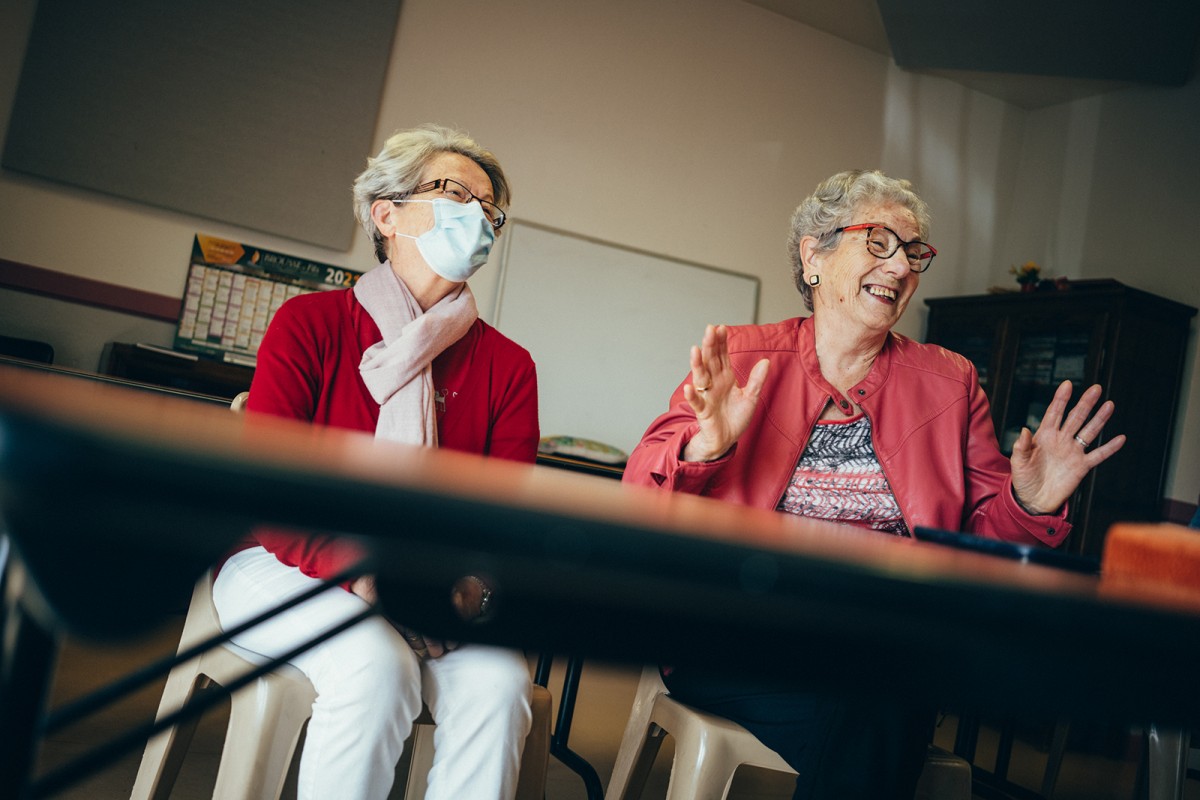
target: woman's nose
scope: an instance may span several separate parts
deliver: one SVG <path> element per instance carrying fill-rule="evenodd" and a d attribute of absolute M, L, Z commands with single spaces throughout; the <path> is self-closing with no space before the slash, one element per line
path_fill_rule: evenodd
<path fill-rule="evenodd" d="M 889 274 L 903 277 L 913 270 L 907 255 L 903 248 L 898 248 L 890 257 L 885 260 L 884 268 Z"/>

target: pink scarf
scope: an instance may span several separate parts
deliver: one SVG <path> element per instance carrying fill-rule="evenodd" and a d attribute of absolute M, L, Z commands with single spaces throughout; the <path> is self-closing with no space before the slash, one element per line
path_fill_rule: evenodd
<path fill-rule="evenodd" d="M 383 339 L 364 351 L 359 368 L 362 379 L 372 396 L 381 406 L 376 432 L 377 439 L 432 446 L 438 446 L 431 363 L 443 351 L 466 334 L 479 315 L 473 295 L 465 283 L 423 313 L 408 287 L 394 273 L 388 261 L 361 276 L 354 289 L 356 298 L 380 329 Z"/>

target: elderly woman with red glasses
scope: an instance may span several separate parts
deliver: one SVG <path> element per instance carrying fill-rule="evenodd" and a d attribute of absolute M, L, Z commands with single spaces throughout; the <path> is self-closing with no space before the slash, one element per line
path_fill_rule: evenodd
<path fill-rule="evenodd" d="M 893 331 L 937 252 L 927 242 L 931 215 L 910 184 L 875 171 L 846 171 L 828 178 L 794 211 L 788 245 L 794 280 L 812 316 L 757 326 L 709 326 L 690 356 L 690 373 L 671 398 L 669 410 L 652 423 L 628 461 L 624 481 L 907 536 L 916 525 L 954 530 L 1025 544 L 1058 546 L 1069 533 L 1066 502 L 1088 471 L 1122 448 L 1123 435 L 1091 448 L 1114 411 L 1111 401 L 1098 406 L 1100 386 L 1089 387 L 1070 411 L 1071 383 L 1060 384 L 1035 435 L 1024 429 L 1008 459 L 999 451 L 988 404 L 970 360 L 939 347 L 918 343 Z M 666 685 L 679 699 L 738 721 L 779 753 L 799 772 L 795 798 L 912 797 L 931 730 L 932 713 L 879 698 L 836 698 L 805 691 L 800 664 L 795 681 L 732 679 L 698 663 L 663 668 Z"/>
<path fill-rule="evenodd" d="M 393 134 L 354 182 L 354 208 L 380 263 L 348 289 L 299 295 L 280 306 L 263 338 L 246 408 L 250 415 L 265 414 L 371 433 L 376 440 L 450 449 L 516 461 L 534 462 L 539 434 L 535 366 L 528 352 L 480 320 L 467 280 L 485 264 L 504 219 L 510 186 L 496 157 L 462 132 L 432 125 Z M 522 749 L 531 724 L 529 668 L 521 652 L 473 644 L 456 647 L 377 615 L 289 660 L 311 680 L 317 691 L 299 768 L 298 798 L 386 799 L 405 740 L 425 704 L 438 724 L 426 798 L 506 800 L 514 796 Z M 212 589 L 222 625 L 227 629 L 348 570 L 361 554 L 338 537 L 258 529 L 221 566 Z M 323 631 L 362 612 L 377 600 L 373 578 L 366 576 L 311 599 L 233 638 L 233 643 L 266 656 L 280 657 Z M 460 612 L 469 617 L 486 611 L 491 592 L 480 577 L 462 581 Z"/>

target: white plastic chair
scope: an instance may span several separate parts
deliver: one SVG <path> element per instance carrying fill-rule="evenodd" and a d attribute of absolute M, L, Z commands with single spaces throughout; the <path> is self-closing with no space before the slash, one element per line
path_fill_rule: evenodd
<path fill-rule="evenodd" d="M 316 695 L 312 684 L 298 669 L 284 665 L 231 695 L 230 715 L 213 797 L 225 800 L 279 798 L 292 757 Z M 213 684 L 225 685 L 263 663 L 260 658 L 232 644 L 217 647 L 171 670 L 158 709 L 158 718 L 174 712 Z M 194 719 L 160 732 L 147 742 L 131 796 L 132 800 L 165 800 L 170 793 L 199 720 Z M 179 645 L 180 653 L 221 631 L 211 594 L 211 573 L 205 573 L 195 587 Z"/>
<path fill-rule="evenodd" d="M 707 800 L 726 797 L 737 767 L 745 765 L 794 774 L 794 770 L 777 754 L 740 726 L 728 720 L 692 708 L 671 698 L 662 681 L 657 667 L 647 666 L 642 673 L 606 795 L 607 800 L 635 800 L 640 797 L 664 735 L 671 734 L 675 741 L 675 752 L 666 800 Z M 971 800 L 971 770 L 969 762 L 931 745 L 916 795 L 917 800 Z"/>
<path fill-rule="evenodd" d="M 284 664 L 231 695 L 230 715 L 213 797 L 222 800 L 257 800 L 279 798 L 297 745 L 317 694 L 310 681 L 298 669 Z M 184 706 L 199 691 L 228 684 L 264 663 L 260 656 L 228 642 L 170 670 L 156 718 L 160 719 Z M 150 739 L 145 747 L 130 800 L 167 800 L 199 721 L 194 719 L 164 730 Z M 550 745 L 551 695 L 544 686 L 531 685 L 532 726 L 525 742 L 516 793 L 517 800 L 543 800 Z M 179 653 L 222 632 L 212 597 L 212 574 L 206 572 L 195 586 L 180 641 Z M 404 749 L 410 756 L 404 797 L 421 798 L 425 794 L 428 773 L 434 759 L 432 716 L 424 708 Z M 229 408 L 238 413 L 244 411 L 250 393 L 243 391 L 233 398 Z"/>

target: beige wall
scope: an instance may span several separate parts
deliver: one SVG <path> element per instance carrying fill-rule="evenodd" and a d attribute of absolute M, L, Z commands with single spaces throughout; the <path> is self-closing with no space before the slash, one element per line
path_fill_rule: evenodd
<path fill-rule="evenodd" d="M 1130 208 L 1110 195 L 1115 188 L 1142 179 L 1159 191 L 1136 204 L 1141 225 L 1195 206 L 1195 193 L 1163 175 L 1184 158 L 1196 176 L 1196 157 L 1181 139 L 1200 122 L 1195 87 L 1174 92 L 1127 92 L 1030 113 L 944 80 L 905 74 L 881 56 L 737 0 L 618 0 L 600 5 L 528 0 L 489 5 L 451 0 L 405 0 L 380 111 L 377 141 L 395 129 L 433 120 L 465 128 L 500 156 L 515 186 L 514 217 L 649 251 L 756 275 L 763 279 L 759 320 L 775 320 L 801 312 L 782 249 L 790 210 L 823 177 L 847 167 L 876 167 L 913 179 L 935 212 L 933 240 L 941 252 L 900 330 L 920 338 L 925 323 L 921 297 L 976 293 L 1009 281 L 1008 264 L 1033 258 L 1070 277 L 1109 277 L 1192 304 L 1200 302 L 1194 270 L 1185 278 L 1184 236 L 1165 227 L 1153 274 L 1144 270 L 1144 242 L 1133 227 L 1121 238 Z M 200 231 L 361 270 L 373 263 L 364 237 L 348 252 L 329 251 L 217 222 L 153 208 L 0 172 L 0 257 L 166 294 L 181 295 L 192 235 Z M 1193 348 L 1190 395 L 1172 458 L 1170 496 L 1194 502 L 1200 486 L 1200 401 Z M 6 124 L 35 0 L 18 0 L 0 7 L 0 121 Z M 485 272 L 473 282 L 486 316 L 495 294 L 494 275 Z M 1139 143 L 1167 142 L 1159 153 Z"/>
<path fill-rule="evenodd" d="M 1200 215 L 1200 150 L 1195 144 L 1200 122 L 1200 78 L 1179 89 L 1145 88 L 1129 89 L 1029 113 L 1020 167 L 1014 179 L 1011 222 L 993 258 L 995 280 L 1002 280 L 1005 265 L 1034 259 L 1046 267 L 1048 274 L 1082 278 L 1111 278 L 1192 306 L 1200 306 L 1200 272 L 1191 231 Z M 1197 346 L 1198 320 L 1193 319 L 1174 441 L 1168 467 L 1166 496 L 1195 504 L 1200 493 L 1200 350 Z"/>

